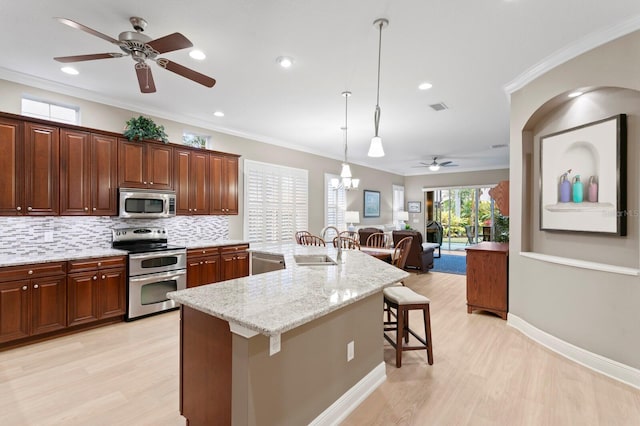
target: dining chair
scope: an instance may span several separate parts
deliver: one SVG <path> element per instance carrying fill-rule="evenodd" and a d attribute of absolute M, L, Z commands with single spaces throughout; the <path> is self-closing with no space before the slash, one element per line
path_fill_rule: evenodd
<path fill-rule="evenodd" d="M 348 237 L 338 236 L 333 239 L 333 245 L 336 249 L 337 248 L 341 246 L 344 249 L 351 249 L 360 250 L 360 245 L 358 241 L 356 239 Z"/>
<path fill-rule="evenodd" d="M 339 233 L 339 236 L 342 237 L 346 237 L 351 238 L 355 240 L 359 241 L 359 236 L 358 232 L 354 231 L 350 231 L 346 230 Z"/>
<path fill-rule="evenodd" d="M 308 234 L 310 235 L 303 235 L 300 237 L 301 245 L 314 246 L 326 246 L 325 241 L 320 237 L 314 235 Z"/>
<path fill-rule="evenodd" d="M 408 236 L 399 241 L 395 246 L 394 252 L 392 256 L 392 264 L 400 269 L 404 269 L 410 250 L 411 245 L 414 237 Z"/>
<path fill-rule="evenodd" d="M 301 239 L 302 236 L 305 235 L 311 235 L 311 233 L 307 231 L 297 231 L 295 234 L 295 240 L 297 244 L 302 244 Z"/>
<path fill-rule="evenodd" d="M 387 234 L 380 232 L 382 233 L 376 233 L 372 234 L 368 237 L 365 245 L 369 247 L 386 248 L 387 246 Z"/>

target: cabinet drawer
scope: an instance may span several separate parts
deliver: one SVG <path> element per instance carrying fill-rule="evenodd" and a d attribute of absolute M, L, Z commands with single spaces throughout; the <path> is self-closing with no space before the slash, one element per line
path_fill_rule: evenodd
<path fill-rule="evenodd" d="M 50 263 L 37 264 L 13 266 L 0 268 L 0 282 L 44 277 L 49 276 L 64 275 L 66 272 L 66 262 L 54 262 Z"/>
<path fill-rule="evenodd" d="M 121 267 L 125 267 L 126 263 L 126 256 L 115 256 L 117 257 L 100 258 L 86 259 L 70 261 L 68 263 L 68 269 L 69 273 L 88 270 L 99 269 L 103 269 Z"/>
<path fill-rule="evenodd" d="M 187 250 L 187 254 L 188 258 L 195 257 L 205 256 L 218 254 L 219 252 L 219 247 L 207 247 L 203 248 L 191 249 Z"/>
<path fill-rule="evenodd" d="M 248 250 L 249 246 L 248 244 L 242 244 L 244 245 L 226 246 L 222 247 L 221 250 L 223 254 L 227 253 L 231 253 L 235 252 L 244 251 Z"/>

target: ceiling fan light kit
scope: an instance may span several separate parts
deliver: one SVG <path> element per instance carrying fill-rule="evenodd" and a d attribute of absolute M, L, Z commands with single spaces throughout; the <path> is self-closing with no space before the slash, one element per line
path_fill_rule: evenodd
<path fill-rule="evenodd" d="M 381 139 L 378 134 L 381 111 L 379 104 L 380 84 L 381 53 L 381 47 L 382 29 L 388 25 L 389 21 L 383 17 L 374 21 L 373 25 L 379 28 L 378 58 L 377 79 L 377 92 L 376 105 L 374 115 L 374 122 L 375 134 L 371 141 L 370 147 L 368 153 L 368 157 L 382 157 L 385 155 Z"/>
<path fill-rule="evenodd" d="M 116 58 L 130 55 L 135 62 L 134 66 L 141 93 L 155 93 L 156 89 L 151 70 L 146 61 L 148 60 L 156 62 L 160 67 L 205 86 L 211 88 L 217 82 L 212 78 L 164 58 L 158 58 L 158 55 L 177 50 L 193 47 L 192 43 L 183 35 L 177 32 L 157 39 L 153 39 L 142 33 L 147 26 L 147 22 L 139 17 L 131 17 L 130 22 L 135 31 L 126 31 L 120 33 L 117 40 L 109 36 L 66 18 L 55 18 L 61 23 L 88 33 L 118 46 L 124 53 L 117 52 L 70 56 L 64 57 L 55 57 L 54 60 L 64 63 Z"/>

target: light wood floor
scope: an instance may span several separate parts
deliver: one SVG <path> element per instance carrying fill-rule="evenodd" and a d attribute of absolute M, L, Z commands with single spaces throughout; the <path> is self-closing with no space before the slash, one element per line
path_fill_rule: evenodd
<path fill-rule="evenodd" d="M 481 313 L 467 314 L 465 304 L 465 276 L 433 273 L 413 275 L 406 281 L 407 285 L 431 298 L 434 365 L 428 366 L 423 351 L 404 353 L 402 369 L 395 368 L 393 348 L 385 344 L 384 358 L 387 364 L 387 381 L 347 418 L 343 425 L 633 425 L 640 425 L 640 391 L 614 381 L 571 362 L 536 344 L 495 316 Z M 178 411 L 178 312 L 172 312 L 129 323 L 122 323 L 0 353 L 0 425 L 185 425 Z"/>

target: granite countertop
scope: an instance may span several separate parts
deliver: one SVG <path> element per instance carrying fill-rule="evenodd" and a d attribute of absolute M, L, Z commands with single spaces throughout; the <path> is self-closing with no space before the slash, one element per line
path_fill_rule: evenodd
<path fill-rule="evenodd" d="M 15 266 L 27 264 L 58 262 L 81 259 L 128 255 L 127 251 L 107 247 L 105 248 L 92 248 L 80 250 L 58 251 L 42 251 L 18 254 L 0 253 L 0 267 Z M 195 248 L 210 247 L 244 244 L 248 244 L 248 242 L 240 240 L 197 240 L 181 241 L 171 241 L 171 245 L 178 245 L 187 247 L 187 249 Z"/>
<path fill-rule="evenodd" d="M 267 336 L 276 336 L 378 292 L 384 288 L 407 277 L 408 273 L 357 250 L 344 250 L 342 264 L 320 266 L 296 265 L 293 254 L 326 254 L 335 260 L 337 256 L 337 250 L 331 247 L 310 247 L 293 244 L 269 245 L 252 243 L 250 251 L 280 254 L 284 255 L 286 269 L 246 277 L 168 293 L 167 297 L 194 309 Z"/>

